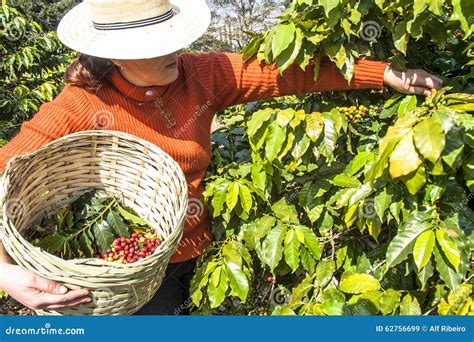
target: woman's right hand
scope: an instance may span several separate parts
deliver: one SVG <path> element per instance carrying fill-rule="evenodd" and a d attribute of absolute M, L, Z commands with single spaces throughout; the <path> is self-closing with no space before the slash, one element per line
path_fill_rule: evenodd
<path fill-rule="evenodd" d="M 70 309 L 74 307 L 86 304 L 92 301 L 88 291 L 83 289 L 77 290 L 69 290 L 64 286 L 56 282 L 41 277 L 32 272 L 26 271 L 20 267 L 6 262 L 0 262 L 0 288 L 19 302 L 28 307 L 35 310 L 41 309 L 52 310 L 57 310 Z"/>

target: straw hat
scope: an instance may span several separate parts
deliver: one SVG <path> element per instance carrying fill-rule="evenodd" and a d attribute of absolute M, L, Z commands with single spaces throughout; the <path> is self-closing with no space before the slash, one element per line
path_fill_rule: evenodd
<path fill-rule="evenodd" d="M 209 8 L 204 0 L 85 0 L 67 13 L 62 19 L 58 27 L 58 37 L 64 44 L 72 49 L 91 56 L 119 59 L 146 59 L 166 55 L 185 47 L 196 40 L 205 33 L 209 25 L 211 17 Z"/>

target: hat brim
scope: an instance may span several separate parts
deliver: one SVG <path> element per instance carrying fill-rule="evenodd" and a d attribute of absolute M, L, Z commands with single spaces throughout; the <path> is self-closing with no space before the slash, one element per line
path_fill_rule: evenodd
<path fill-rule="evenodd" d="M 115 30 L 98 30 L 93 27 L 87 2 L 83 2 L 75 7 L 62 18 L 57 30 L 59 39 L 68 47 L 82 53 L 93 56 L 112 59 L 145 59 L 162 56 L 175 52 L 191 44 L 205 33 L 211 21 L 211 14 L 209 8 L 204 0 L 170 0 L 176 11 L 175 16 L 164 22 L 144 27 Z"/>

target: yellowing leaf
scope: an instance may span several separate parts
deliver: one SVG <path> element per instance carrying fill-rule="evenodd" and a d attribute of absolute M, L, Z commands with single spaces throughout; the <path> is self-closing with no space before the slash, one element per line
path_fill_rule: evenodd
<path fill-rule="evenodd" d="M 389 170 L 392 178 L 397 178 L 402 176 L 407 175 L 416 170 L 421 165 L 422 161 L 415 148 L 413 141 L 413 131 L 410 131 L 404 138 L 403 137 L 395 148 L 390 157 L 390 165 Z"/>
<path fill-rule="evenodd" d="M 318 112 L 315 112 L 310 114 L 306 115 L 306 133 L 309 138 L 314 142 L 318 139 L 322 132 L 323 131 L 324 121 L 322 113 Z"/>
<path fill-rule="evenodd" d="M 359 294 L 364 293 L 370 291 L 376 291 L 380 289 L 380 285 L 379 281 L 372 276 L 367 274 L 354 274 L 345 278 L 340 282 L 339 289 L 346 293 L 355 294 Z"/>
<path fill-rule="evenodd" d="M 414 129 L 414 139 L 415 145 L 418 150 L 424 157 L 433 163 L 437 161 L 441 154 L 444 148 L 445 144 L 445 135 L 442 126 L 435 120 L 431 118 L 428 118 L 416 125 Z"/>

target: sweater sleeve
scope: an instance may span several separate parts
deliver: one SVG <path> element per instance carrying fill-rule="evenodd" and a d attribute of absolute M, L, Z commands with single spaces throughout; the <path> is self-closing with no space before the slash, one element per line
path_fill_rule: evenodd
<path fill-rule="evenodd" d="M 8 161 L 13 157 L 31 152 L 54 140 L 76 131 L 76 125 L 74 119 L 81 109 L 79 105 L 78 98 L 82 98 L 82 90 L 76 87 L 66 86 L 60 94 L 52 101 L 41 106 L 38 112 L 34 115 L 32 119 L 23 123 L 19 133 L 9 142 L 2 148 L 0 148 L 0 174 L 3 172 Z"/>
<path fill-rule="evenodd" d="M 326 58 L 321 59 L 319 74 L 316 82 L 313 77 L 314 63 L 310 63 L 304 71 L 297 64 L 293 64 L 280 75 L 277 66 L 261 64 L 255 59 L 243 64 L 242 54 L 212 52 L 199 55 L 194 58 L 197 74 L 203 90 L 208 92 L 207 96 L 211 98 L 217 108 L 224 108 L 236 104 L 268 99 L 274 97 L 286 95 L 293 95 L 314 92 L 332 91 L 369 88 L 379 89 L 383 87 L 384 72 L 387 64 L 383 62 L 363 60 L 358 60 L 355 65 L 354 76 L 350 85 L 333 62 Z"/>

